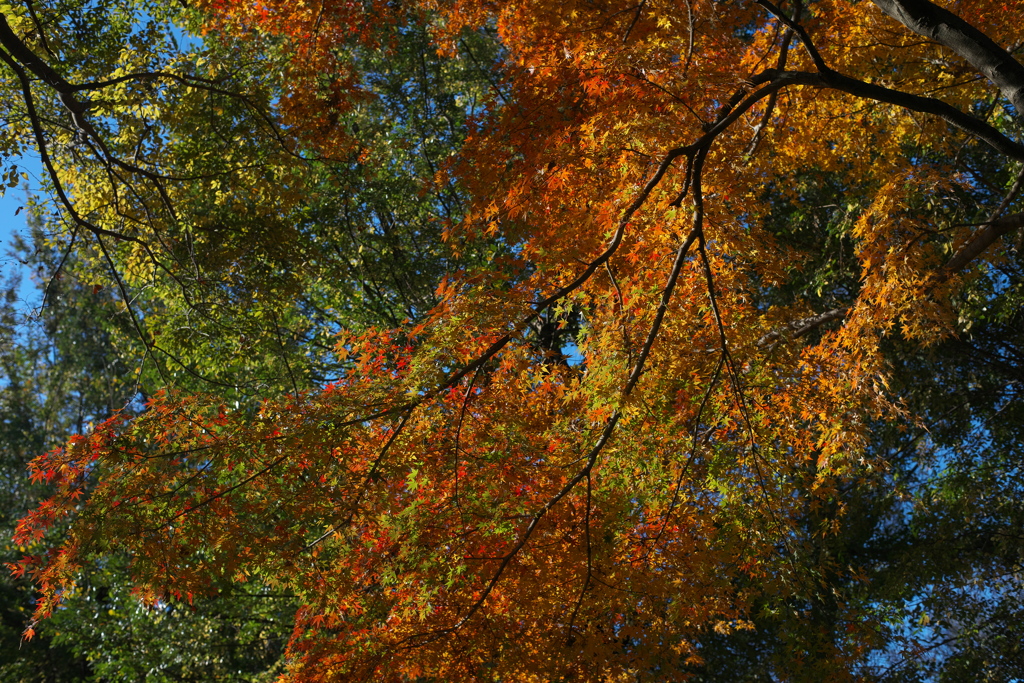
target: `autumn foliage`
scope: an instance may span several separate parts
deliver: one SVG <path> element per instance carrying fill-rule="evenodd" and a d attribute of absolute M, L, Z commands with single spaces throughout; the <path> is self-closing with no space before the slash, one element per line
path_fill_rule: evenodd
<path fill-rule="evenodd" d="M 63 542 L 15 567 L 41 587 L 36 618 L 48 617 L 74 587 L 77 569 L 110 552 L 128 552 L 139 596 L 152 606 L 215 595 L 231 582 L 260 582 L 300 596 L 286 680 L 683 680 L 701 670 L 705 637 L 752 630 L 757 618 L 782 618 L 807 680 L 856 679 L 868 653 L 896 635 L 835 588 L 863 585 L 862 567 L 826 549 L 846 529 L 849 493 L 882 482 L 888 464 L 871 446 L 872 424 L 916 422 L 888 387 L 887 343 L 896 338 L 927 346 L 959 331 L 952 301 L 989 245 L 1021 221 L 996 200 L 971 206 L 976 181 L 956 168 L 957 154 L 980 150 L 1004 166 L 1024 161 L 1024 149 L 1008 128 L 1013 117 L 984 109 L 1006 92 L 950 50 L 880 11 L 892 3 L 647 0 L 640 2 L 421 2 L 240 3 L 212 0 L 200 4 L 207 41 L 263 41 L 279 54 L 285 88 L 275 110 L 288 154 L 369 159 L 374 147 L 343 121 L 368 98 L 357 55 L 393 50 L 402 26 L 426 24 L 437 52 L 455 58 L 468 34 L 481 31 L 500 43 L 499 63 L 482 65 L 490 85 L 485 106 L 466 111 L 470 135 L 421 186 L 462 188 L 467 208 L 456 221 L 437 216 L 453 259 L 471 244 L 497 244 L 488 263 L 450 271 L 434 291 L 437 304 L 400 325 L 340 332 L 332 352 L 343 369 L 334 382 L 238 406 L 210 393 L 159 392 L 32 463 L 32 477 L 55 485 L 56 493 L 20 523 L 17 542 L 31 546 L 58 520 L 72 519 Z M 947 6 L 1002 48 L 1017 40 L 1022 4 L 984 0 Z M 801 212 L 823 207 L 845 260 L 838 275 L 823 275 L 818 243 L 796 235 Z M 302 184 L 286 204 L 302 204 Z"/>

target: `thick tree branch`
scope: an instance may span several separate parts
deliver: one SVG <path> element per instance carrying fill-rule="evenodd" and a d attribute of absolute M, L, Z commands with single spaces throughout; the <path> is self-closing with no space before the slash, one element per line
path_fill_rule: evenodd
<path fill-rule="evenodd" d="M 986 123 L 938 99 L 913 94 L 858 80 L 829 69 L 823 73 L 799 72 L 783 72 L 779 75 L 787 78 L 787 84 L 822 87 L 845 92 L 860 98 L 894 105 L 912 111 L 934 115 L 957 128 L 978 138 L 997 151 L 1012 159 L 1024 161 L 1024 145 L 1008 137 Z"/>
<path fill-rule="evenodd" d="M 70 84 L 30 49 L 23 42 L 13 31 L 7 21 L 6 15 L 0 13 L 0 43 L 10 54 L 14 58 L 35 75 L 58 92 L 65 93 L 72 91 Z"/>
<path fill-rule="evenodd" d="M 944 276 L 940 279 L 944 280 L 966 267 L 968 263 L 978 256 L 1001 236 L 1024 226 L 1024 213 L 1015 213 L 989 222 L 966 244 L 957 251 L 943 269 Z"/>
<path fill-rule="evenodd" d="M 1018 115 L 1024 115 L 1024 67 L 1007 52 L 981 31 L 951 12 L 926 0 L 871 0 L 884 13 L 917 34 L 929 38 L 951 50 L 988 78 L 1016 108 Z"/>

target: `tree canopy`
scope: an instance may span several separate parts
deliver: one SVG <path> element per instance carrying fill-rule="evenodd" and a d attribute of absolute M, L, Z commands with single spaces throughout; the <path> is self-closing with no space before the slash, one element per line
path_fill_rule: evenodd
<path fill-rule="evenodd" d="M 5 5 L 0 22 L 1 154 L 39 153 L 51 198 L 37 209 L 54 256 L 44 270 L 44 298 L 51 306 L 65 277 L 90 286 L 111 313 L 102 324 L 126 374 L 117 408 L 30 464 L 31 478 L 54 492 L 19 522 L 14 543 L 32 549 L 10 567 L 40 588 L 29 636 L 83 592 L 82 572 L 123 565 L 134 592 L 153 616 L 258 587 L 290 596 L 298 606 L 281 680 L 956 680 L 968 670 L 1011 679 L 1024 667 L 1019 638 L 1007 637 L 1022 616 L 1021 288 L 1024 68 L 1017 59 L 1021 2 L 656 0 L 488 3 L 476 0 L 272 2 L 209 0 L 177 9 L 157 3 L 70 1 Z"/>

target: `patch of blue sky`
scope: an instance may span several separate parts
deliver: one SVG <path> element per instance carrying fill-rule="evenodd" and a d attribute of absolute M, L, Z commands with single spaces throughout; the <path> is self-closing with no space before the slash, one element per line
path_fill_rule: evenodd
<path fill-rule="evenodd" d="M 19 275 L 21 279 L 18 295 L 19 307 L 27 314 L 40 304 L 40 293 L 32 279 L 32 275 L 13 251 L 16 236 L 20 235 L 24 240 L 29 241 L 28 223 L 29 212 L 28 208 L 30 197 L 42 187 L 41 177 L 43 170 L 38 156 L 27 155 L 6 160 L 5 169 L 12 164 L 17 165 L 19 172 L 26 174 L 23 181 L 17 188 L 6 188 L 0 199 L 0 237 L 3 247 L 0 251 L 0 268 L 4 282 L 14 275 Z"/>

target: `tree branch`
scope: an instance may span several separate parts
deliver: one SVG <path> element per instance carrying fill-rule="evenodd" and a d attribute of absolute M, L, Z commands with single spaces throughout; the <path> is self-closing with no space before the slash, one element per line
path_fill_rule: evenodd
<path fill-rule="evenodd" d="M 773 346 L 785 336 L 795 339 L 804 335 L 824 324 L 844 317 L 849 309 L 845 307 L 840 307 L 818 314 L 789 322 L 778 328 L 760 337 L 756 343 L 757 348 L 761 348 Z"/>
<path fill-rule="evenodd" d="M 949 49 L 965 60 L 991 81 L 1014 106 L 1019 116 L 1024 115 L 1024 67 L 1007 52 L 981 31 L 951 12 L 926 0 L 871 0 L 881 11 L 915 33 L 933 40 Z"/>
<path fill-rule="evenodd" d="M 944 280 L 961 270 L 972 260 L 978 256 L 1002 235 L 1024 226 L 1024 213 L 1014 213 L 989 222 L 966 244 L 958 250 L 942 270 L 941 280 Z"/>
<path fill-rule="evenodd" d="M 829 69 L 823 73 L 800 72 L 786 71 L 779 75 L 787 78 L 787 84 L 822 87 L 840 91 L 865 99 L 892 104 L 907 110 L 930 114 L 938 117 L 957 128 L 976 137 L 997 151 L 1012 159 L 1024 161 L 1024 145 L 1008 137 L 987 123 L 968 114 L 939 99 L 908 93 L 871 83 L 864 82 Z"/>

